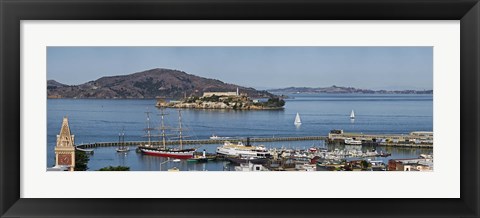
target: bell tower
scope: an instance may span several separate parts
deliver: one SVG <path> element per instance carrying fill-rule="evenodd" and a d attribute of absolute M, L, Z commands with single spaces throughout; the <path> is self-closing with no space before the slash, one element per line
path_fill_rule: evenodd
<path fill-rule="evenodd" d="M 68 117 L 64 117 L 63 120 L 61 129 L 59 135 L 57 135 L 56 147 L 55 148 L 56 166 L 65 166 L 69 168 L 69 171 L 74 171 L 75 163 L 75 154 L 74 139 L 74 135 L 71 134 L 68 121 Z"/>

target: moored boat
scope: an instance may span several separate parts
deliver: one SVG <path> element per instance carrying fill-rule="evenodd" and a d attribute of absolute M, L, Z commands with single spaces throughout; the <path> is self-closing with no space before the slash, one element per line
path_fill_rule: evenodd
<path fill-rule="evenodd" d="M 161 124 L 162 138 L 162 142 L 163 146 L 157 147 L 151 146 L 150 139 L 151 134 L 150 133 L 150 126 L 148 122 L 147 127 L 147 134 L 149 138 L 149 145 L 139 145 L 139 149 L 143 154 L 164 157 L 168 157 L 182 159 L 189 159 L 194 157 L 194 153 L 196 149 L 191 148 L 189 149 L 183 149 L 182 121 L 181 110 L 179 110 L 179 148 L 167 148 L 166 143 L 166 138 L 164 122 L 164 114 L 162 108 L 161 117 Z M 147 112 L 147 121 L 149 122 L 149 117 Z"/>
<path fill-rule="evenodd" d="M 129 147 L 125 145 L 124 141 L 125 137 L 125 133 L 123 129 L 121 133 L 119 133 L 119 147 L 115 150 L 118 152 L 127 152 L 129 151 Z"/>
<path fill-rule="evenodd" d="M 210 160 L 214 157 L 207 157 L 206 152 L 204 149 L 201 155 L 195 154 L 194 154 L 193 158 L 187 160 L 187 161 L 192 162 L 200 162 L 198 163 L 207 162 L 209 160 Z"/>
<path fill-rule="evenodd" d="M 195 151 L 195 149 L 183 149 L 179 150 L 173 149 L 166 149 L 151 147 L 139 147 L 139 148 L 143 154 L 152 155 L 154 156 L 167 157 L 182 159 L 187 159 L 192 158 Z"/>
<path fill-rule="evenodd" d="M 86 149 L 76 146 L 75 148 L 76 150 L 91 154 L 93 154 L 94 153 L 94 149 Z"/>
<path fill-rule="evenodd" d="M 250 140 L 251 139 L 247 138 L 247 143 L 245 146 L 241 141 L 236 144 L 226 141 L 223 146 L 217 148 L 216 153 L 219 155 L 224 156 L 225 159 L 230 161 L 230 162 L 238 164 L 251 162 L 257 164 L 263 164 L 267 162 L 272 156 L 270 152 L 263 146 L 253 146 L 249 144 Z"/>
<path fill-rule="evenodd" d="M 232 137 L 221 137 L 214 134 L 210 137 L 210 139 L 215 140 L 222 140 L 229 139 Z"/>
<path fill-rule="evenodd" d="M 351 138 L 347 138 L 344 140 L 344 144 L 349 145 L 362 145 L 362 141 L 353 139 Z"/>
<path fill-rule="evenodd" d="M 240 156 L 245 158 L 248 157 L 259 157 L 268 158 L 272 155 L 271 154 L 264 146 L 253 146 L 249 144 L 249 138 L 247 138 L 247 144 L 245 145 L 241 142 L 234 144 L 228 141 L 225 142 L 223 146 L 219 147 L 217 147 L 216 153 L 220 155 L 237 157 Z"/>

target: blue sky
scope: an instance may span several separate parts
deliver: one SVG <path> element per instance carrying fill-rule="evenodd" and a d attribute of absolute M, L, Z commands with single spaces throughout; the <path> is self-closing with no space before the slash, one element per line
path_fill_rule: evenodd
<path fill-rule="evenodd" d="M 294 86 L 319 87 L 325 87 L 333 85 L 361 88 L 394 90 L 405 89 L 433 89 L 433 47 L 47 47 L 47 79 L 53 79 L 69 85 L 75 85 L 98 79 L 103 76 L 124 75 L 155 68 L 166 68 L 179 70 L 202 77 L 218 79 L 225 82 L 249 87 L 262 88 L 277 88 Z"/>

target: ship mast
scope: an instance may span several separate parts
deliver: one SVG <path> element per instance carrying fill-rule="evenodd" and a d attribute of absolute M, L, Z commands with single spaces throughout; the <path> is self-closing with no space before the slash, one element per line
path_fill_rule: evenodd
<path fill-rule="evenodd" d="M 179 111 L 179 140 L 180 150 L 183 150 L 182 135 L 182 120 L 181 111 L 179 108 L 178 113 Z"/>
<path fill-rule="evenodd" d="M 166 149 L 166 136 L 165 132 L 164 119 L 164 115 L 166 115 L 163 108 L 161 108 L 161 114 L 160 112 L 161 118 L 161 133 L 162 137 L 163 149 Z"/>
<path fill-rule="evenodd" d="M 119 133 L 119 145 L 118 149 L 122 149 L 122 144 L 121 137 L 121 133 Z"/>
<path fill-rule="evenodd" d="M 124 128 L 122 128 L 122 132 L 119 133 L 119 148 L 121 149 L 125 148 L 124 139 L 125 133 Z"/>
<path fill-rule="evenodd" d="M 151 146 L 151 134 L 150 119 L 150 113 L 152 113 L 148 111 L 144 113 L 148 114 L 147 115 L 147 128 L 145 129 L 147 132 L 148 142 L 148 146 Z"/>
<path fill-rule="evenodd" d="M 123 127 L 122 130 L 122 149 L 125 149 L 126 148 L 125 143 L 125 131 Z"/>

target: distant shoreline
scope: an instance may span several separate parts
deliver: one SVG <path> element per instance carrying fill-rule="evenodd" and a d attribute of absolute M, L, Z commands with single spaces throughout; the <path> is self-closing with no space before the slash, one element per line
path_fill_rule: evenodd
<path fill-rule="evenodd" d="M 348 94 L 369 95 L 418 95 L 433 95 L 433 93 L 328 93 L 308 92 L 302 92 L 298 93 L 288 92 L 273 92 L 272 90 L 272 93 L 277 94 L 281 93 L 284 94 L 322 94 L 343 95 Z M 160 98 L 79 98 L 59 97 L 53 97 L 47 96 L 47 99 L 72 99 L 72 100 L 76 99 L 83 100 L 87 99 L 100 100 L 153 100 L 162 99 Z M 288 99 L 288 96 L 284 96 L 283 95 L 284 99 Z M 174 99 L 176 98 L 172 98 L 170 99 Z"/>
<path fill-rule="evenodd" d="M 303 93 L 322 94 L 433 94 L 433 90 L 429 89 L 419 90 L 412 90 L 414 89 L 406 90 L 382 90 L 360 89 L 352 87 L 342 87 L 334 85 L 330 87 L 321 87 L 317 88 L 307 87 L 291 87 L 275 89 L 269 89 L 265 91 L 274 93 L 278 93 L 299 94 Z"/>

